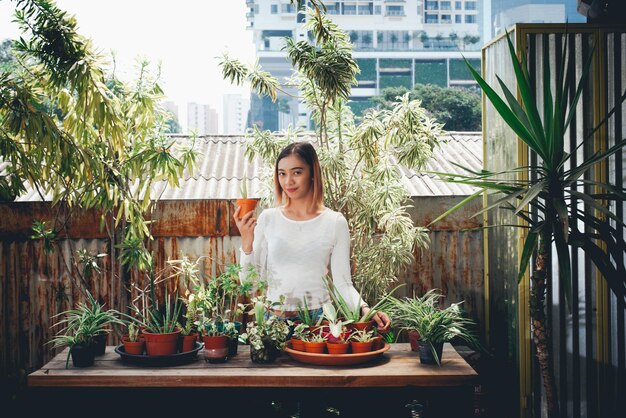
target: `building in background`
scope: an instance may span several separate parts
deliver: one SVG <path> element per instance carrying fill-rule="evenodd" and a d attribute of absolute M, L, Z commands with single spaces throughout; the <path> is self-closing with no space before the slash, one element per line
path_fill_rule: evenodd
<path fill-rule="evenodd" d="M 223 97 L 223 134 L 241 134 L 245 132 L 247 125 L 248 116 L 250 108 L 250 98 L 241 94 L 225 94 Z"/>
<path fill-rule="evenodd" d="M 167 122 L 169 129 L 168 127 L 170 133 L 181 133 L 182 129 L 180 123 L 178 106 L 175 102 L 171 101 L 164 101 L 163 106 L 168 113 L 170 114 L 170 118 Z"/>
<path fill-rule="evenodd" d="M 217 111 L 206 104 L 200 104 L 192 102 L 187 104 L 187 132 L 195 132 L 199 135 L 214 134 L 218 134 L 218 116 Z"/>
<path fill-rule="evenodd" d="M 330 17 L 348 33 L 354 45 L 354 56 L 361 70 L 357 76 L 358 84 L 352 90 L 350 106 L 357 115 L 372 106 L 371 97 L 378 95 L 385 87 L 402 86 L 411 88 L 417 83 L 430 83 L 445 87 L 454 86 L 474 86 L 474 82 L 462 58 L 467 58 L 474 67 L 480 68 L 480 48 L 483 42 L 483 4 L 486 0 L 337 0 L 324 2 Z M 246 0 L 248 7 L 248 27 L 252 32 L 260 65 L 283 82 L 292 74 L 292 67 L 283 51 L 284 37 L 292 37 L 299 41 L 307 38 L 303 25 L 307 16 L 288 0 Z M 274 104 L 268 98 L 259 98 L 252 94 L 249 127 L 253 124 L 273 131 L 285 128 L 287 124 L 309 126 L 309 112 L 298 100 L 282 94 Z"/>
<path fill-rule="evenodd" d="M 490 0 L 491 6 L 491 26 L 488 33 L 489 38 L 496 36 L 511 26 L 516 23 L 586 23 L 586 18 L 577 11 L 577 4 L 576 0 Z"/>

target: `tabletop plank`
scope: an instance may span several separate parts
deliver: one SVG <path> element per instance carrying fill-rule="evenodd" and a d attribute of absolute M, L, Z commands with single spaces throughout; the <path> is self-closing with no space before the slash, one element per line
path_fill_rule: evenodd
<path fill-rule="evenodd" d="M 445 343 L 442 366 L 420 364 L 418 354 L 410 351 L 409 343 L 394 344 L 380 359 L 372 363 L 348 366 L 318 366 L 299 363 L 283 353 L 274 364 L 261 365 L 250 362 L 249 346 L 240 346 L 238 354 L 225 363 L 215 364 L 206 363 L 199 354 L 198 359 L 188 364 L 171 367 L 150 367 L 129 365 L 123 362 L 112 346 L 107 347 L 105 355 L 96 358 L 94 366 L 86 368 L 74 368 L 70 365 L 66 368 L 67 349 L 60 353 L 40 369 L 28 375 L 28 386 L 33 387 L 248 387 L 255 388 L 269 387 L 408 387 L 446 387 L 468 385 L 476 380 L 477 374 L 450 344 Z"/>

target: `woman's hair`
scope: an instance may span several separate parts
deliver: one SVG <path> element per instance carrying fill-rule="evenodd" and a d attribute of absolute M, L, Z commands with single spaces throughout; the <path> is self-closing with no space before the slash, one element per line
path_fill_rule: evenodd
<path fill-rule="evenodd" d="M 276 204 L 279 205 L 283 203 L 283 201 L 288 202 L 289 198 L 283 190 L 278 179 L 278 164 L 282 159 L 291 155 L 295 155 L 304 161 L 309 167 L 312 181 L 313 195 L 313 205 L 319 205 L 323 203 L 323 184 L 320 165 L 318 157 L 314 147 L 308 142 L 294 142 L 285 147 L 280 153 L 276 160 L 274 174 L 275 196 Z"/>

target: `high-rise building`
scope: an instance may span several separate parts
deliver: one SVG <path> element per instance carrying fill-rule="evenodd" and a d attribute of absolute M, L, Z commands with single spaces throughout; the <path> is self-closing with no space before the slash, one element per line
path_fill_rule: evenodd
<path fill-rule="evenodd" d="M 216 110 L 205 104 L 200 104 L 191 102 L 193 103 L 188 103 L 187 110 L 187 131 L 190 132 L 194 131 L 199 135 L 214 134 L 218 134 L 218 115 Z"/>
<path fill-rule="evenodd" d="M 483 0 L 337 0 L 324 2 L 329 16 L 349 35 L 354 47 L 353 55 L 357 61 L 361 71 L 357 76 L 358 84 L 352 89 L 350 106 L 357 115 L 372 105 L 370 98 L 377 95 L 386 87 L 404 86 L 410 89 L 417 83 L 430 83 L 446 87 L 476 85 L 462 58 L 467 58 L 474 67 L 480 68 L 480 48 L 482 44 L 483 10 Z M 287 0 L 246 0 L 248 7 L 248 28 L 253 30 L 259 64 L 282 82 L 292 74 L 292 67 L 283 51 L 284 37 L 292 37 L 299 41 L 307 38 L 303 25 L 307 17 L 305 13 Z M 308 112 L 297 100 L 283 94 L 275 104 L 265 98 L 257 98 L 253 95 L 251 101 L 251 114 L 250 123 L 261 125 L 264 129 L 277 130 L 285 128 L 287 123 L 308 126 L 309 122 Z"/>
<path fill-rule="evenodd" d="M 223 134 L 240 134 L 246 131 L 248 115 L 250 107 L 250 97 L 245 97 L 241 94 L 225 94 L 223 97 Z"/>
<path fill-rule="evenodd" d="M 516 23 L 582 23 L 586 22 L 586 18 L 577 11 L 577 2 L 574 0 L 490 0 L 491 6 L 491 26 L 489 34 L 492 37 L 498 35 L 511 26 Z"/>

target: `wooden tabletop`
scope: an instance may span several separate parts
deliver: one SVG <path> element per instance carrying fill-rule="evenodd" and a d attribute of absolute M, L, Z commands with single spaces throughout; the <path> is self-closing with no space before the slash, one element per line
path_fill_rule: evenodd
<path fill-rule="evenodd" d="M 261 365 L 250 362 L 249 346 L 239 346 L 238 355 L 221 364 L 206 363 L 200 353 L 195 361 L 184 365 L 169 367 L 149 367 L 129 365 L 123 362 L 112 346 L 107 347 L 106 353 L 96 358 L 94 366 L 85 368 L 73 368 L 70 361 L 69 368 L 65 368 L 68 349 L 60 353 L 40 369 L 28 375 L 28 386 L 33 387 L 249 387 L 253 388 L 274 387 L 352 387 L 356 388 L 373 387 L 445 387 L 470 385 L 477 379 L 477 374 L 450 344 L 444 344 L 442 366 L 420 364 L 418 353 L 412 352 L 408 343 L 396 343 L 374 363 L 348 366 L 315 366 L 297 362 L 284 353 L 273 364 Z"/>

